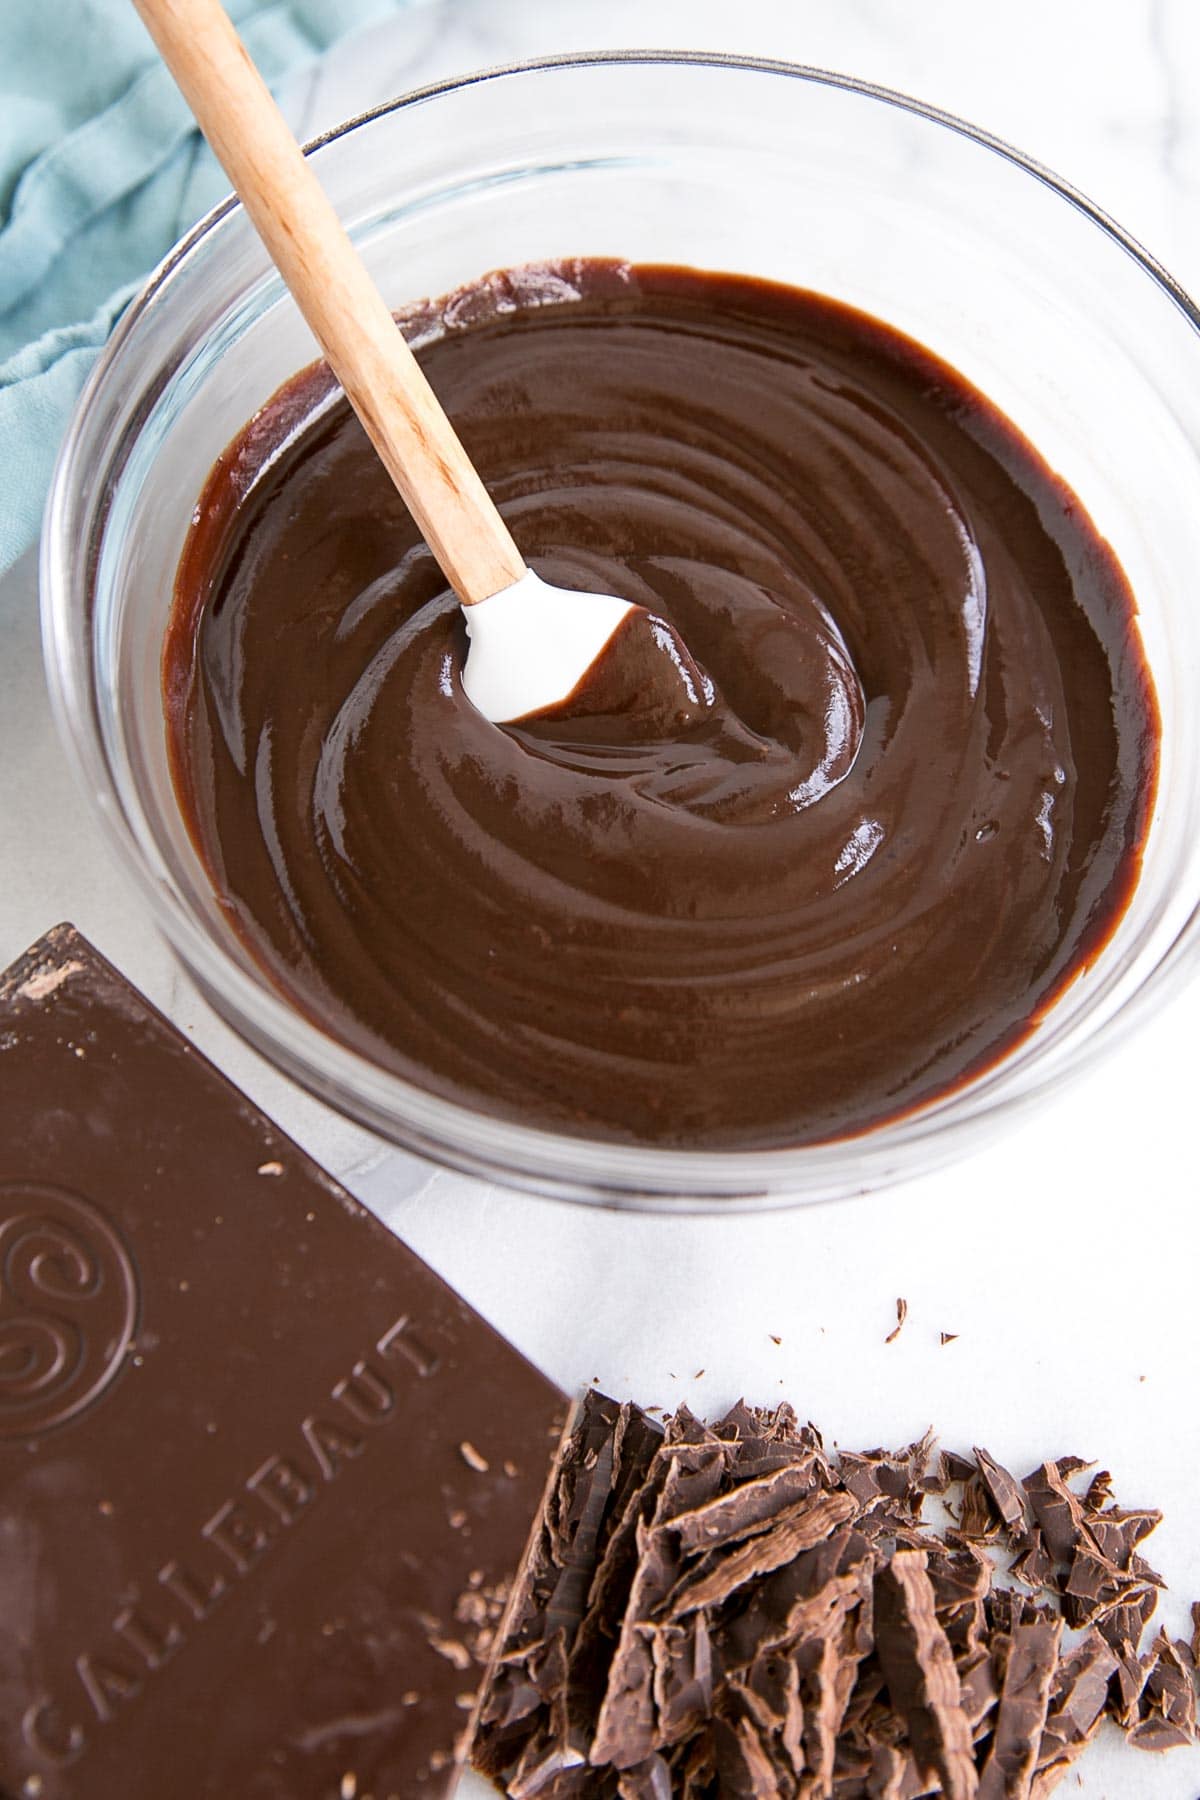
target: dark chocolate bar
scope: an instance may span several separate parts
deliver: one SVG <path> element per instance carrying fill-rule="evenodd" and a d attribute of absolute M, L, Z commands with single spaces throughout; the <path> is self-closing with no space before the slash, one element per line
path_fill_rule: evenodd
<path fill-rule="evenodd" d="M 562 1396 L 436 1276 L 262 1116 L 68 926 L 57 927 L 0 979 L 0 1791 L 10 1800 L 396 1800 L 449 1792 L 470 1735 L 483 1668 L 538 1506 L 561 1422 Z"/>

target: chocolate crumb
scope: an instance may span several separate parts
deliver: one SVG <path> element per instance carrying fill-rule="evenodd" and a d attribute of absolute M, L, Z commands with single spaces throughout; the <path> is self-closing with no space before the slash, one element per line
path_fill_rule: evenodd
<path fill-rule="evenodd" d="M 776 1346 L 780 1346 L 782 1342 L 782 1338 L 774 1333 L 770 1333 L 769 1336 L 771 1340 Z"/>
<path fill-rule="evenodd" d="M 943 1347 L 950 1343 L 955 1342 L 960 1334 L 943 1331 L 940 1332 L 940 1343 Z"/>
<path fill-rule="evenodd" d="M 898 1338 L 907 1317 L 908 1307 L 906 1299 L 899 1297 L 896 1302 L 896 1310 L 897 1322 L 895 1326 L 885 1339 L 885 1344 L 890 1344 Z"/>

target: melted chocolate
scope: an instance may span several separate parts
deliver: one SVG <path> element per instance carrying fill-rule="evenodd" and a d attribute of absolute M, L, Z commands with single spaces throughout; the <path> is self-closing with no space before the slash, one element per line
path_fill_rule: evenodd
<path fill-rule="evenodd" d="M 1108 939 L 1136 881 L 1157 771 L 1158 717 L 1127 582 L 1077 500 L 997 410 L 944 363 L 886 326 L 827 298 L 738 277 L 589 261 L 494 277 L 406 320 L 431 378 L 531 564 L 551 582 L 635 599 L 678 631 L 699 668 L 659 667 L 646 706 L 631 698 L 629 660 L 651 655 L 646 634 L 558 714 L 497 728 L 475 713 L 458 684 L 466 637 L 458 607 L 354 418 L 320 366 L 297 377 L 250 424 L 213 469 L 183 558 L 165 661 L 169 736 L 180 803 L 233 924 L 275 983 L 326 1030 L 428 1089 L 487 1111 L 560 1130 L 686 1147 L 786 1146 L 848 1134 L 940 1095 L 992 1063 L 1023 1036 Z"/>

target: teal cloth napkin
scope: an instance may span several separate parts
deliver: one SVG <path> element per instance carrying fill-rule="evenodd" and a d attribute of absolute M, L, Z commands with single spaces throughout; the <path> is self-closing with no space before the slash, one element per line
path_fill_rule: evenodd
<path fill-rule="evenodd" d="M 2 0 L 0 7 L 0 442 L 5 472 L 0 504 L 0 574 L 36 536 L 57 447 L 88 371 L 124 306 L 176 240 L 230 188 L 128 0 Z M 225 0 L 256 63 L 272 85 L 313 59 L 334 40 L 396 8 L 404 0 Z"/>

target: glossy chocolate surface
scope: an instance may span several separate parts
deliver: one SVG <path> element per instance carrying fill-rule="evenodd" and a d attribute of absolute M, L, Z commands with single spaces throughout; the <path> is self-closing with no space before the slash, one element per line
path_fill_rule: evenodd
<path fill-rule="evenodd" d="M 430 1800 L 450 1790 L 494 1632 L 544 1487 L 561 1405 L 557 1390 L 233 1088 L 68 926 L 52 931 L 0 981 L 0 1796 L 22 1800 Z"/>
<path fill-rule="evenodd" d="M 885 326 L 831 300 L 738 277 L 587 262 L 499 276 L 412 316 L 426 369 L 533 567 L 556 584 L 621 593 L 672 624 L 699 666 L 701 686 L 662 666 L 646 680 L 647 637 L 559 717 L 496 728 L 474 712 L 458 685 L 465 640 L 460 612 L 354 419 L 319 368 L 300 376 L 254 419 L 213 471 L 182 563 L 165 665 L 169 731 L 180 803 L 233 925 L 275 983 L 329 1032 L 432 1091 L 506 1117 L 574 1133 L 688 1147 L 781 1147 L 850 1134 L 950 1090 L 1016 1044 L 1110 935 L 1136 880 L 1157 770 L 1158 715 L 1125 578 L 1076 498 L 989 403 L 941 361 Z"/>

